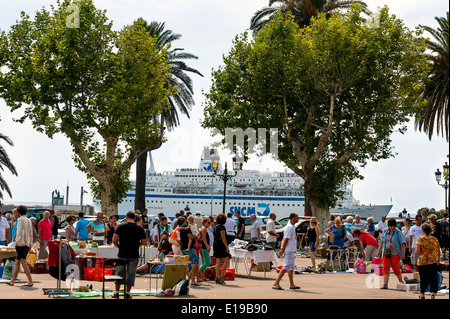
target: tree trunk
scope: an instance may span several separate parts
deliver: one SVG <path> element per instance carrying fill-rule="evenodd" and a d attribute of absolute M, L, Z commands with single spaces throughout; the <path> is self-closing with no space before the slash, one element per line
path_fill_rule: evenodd
<path fill-rule="evenodd" d="M 136 163 L 136 170 L 135 205 L 135 210 L 143 211 L 146 206 L 145 199 L 146 177 L 146 168 L 147 156 L 147 152 L 145 152 L 137 158 Z"/>
<path fill-rule="evenodd" d="M 312 212 L 312 215 L 317 218 L 319 227 L 319 233 L 322 234 L 324 233 L 327 227 L 328 221 L 329 223 L 330 212 L 329 208 L 323 208 L 313 201 L 310 201 L 311 208 Z"/>
<path fill-rule="evenodd" d="M 305 197 L 304 211 L 304 215 L 307 216 L 313 216 L 311 207 L 308 197 Z"/>
<path fill-rule="evenodd" d="M 110 217 L 111 215 L 118 214 L 118 203 L 113 202 L 112 197 L 113 191 L 112 186 L 113 188 L 113 184 L 110 182 L 108 182 L 108 178 L 110 180 L 108 176 L 105 176 L 101 179 L 104 181 L 99 181 L 98 180 L 101 191 L 101 208 L 102 212 L 105 216 Z"/>

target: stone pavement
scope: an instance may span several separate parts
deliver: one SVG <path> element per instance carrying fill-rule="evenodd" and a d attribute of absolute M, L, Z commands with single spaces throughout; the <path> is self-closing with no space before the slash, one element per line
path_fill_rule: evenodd
<path fill-rule="evenodd" d="M 376 278 L 368 274 L 340 273 L 325 274 L 305 273 L 294 275 L 294 280 L 297 285 L 302 286 L 300 290 L 289 290 L 287 273 L 279 284 L 286 290 L 272 290 L 272 285 L 277 275 L 276 271 L 267 272 L 265 277 L 263 272 L 252 272 L 250 279 L 244 274 L 245 270 L 241 262 L 239 272 L 234 281 L 226 281 L 226 285 L 218 285 L 213 281 L 202 282 L 200 286 L 196 287 L 192 286 L 190 292 L 190 296 L 178 297 L 133 296 L 133 300 L 162 300 L 175 299 L 184 302 L 218 299 L 234 301 L 249 301 L 253 302 L 278 299 L 307 299 L 314 300 L 333 299 L 337 300 L 358 299 L 370 300 L 375 299 L 418 299 L 418 294 L 396 290 L 397 280 L 395 276 L 391 274 L 388 291 L 372 287 L 377 285 Z M 43 288 L 57 288 L 57 281 L 48 274 L 32 274 L 34 282 L 34 287 L 24 287 L 26 280 L 25 274 L 21 271 L 18 279 L 22 282 L 17 282 L 13 288 L 5 283 L 0 283 L 0 299 L 68 299 L 60 296 L 49 297 L 43 293 Z M 149 274 L 136 278 L 136 289 L 149 289 Z M 299 257 L 296 261 L 296 266 L 302 268 L 312 265 L 309 258 Z M 92 284 L 94 289 L 101 289 L 103 283 L 99 282 L 80 280 L 80 286 Z M 449 286 L 449 272 L 443 272 L 444 280 L 442 286 Z M 438 296 L 436 299 L 449 300 L 449 294 Z M 100 297 L 92 298 L 77 298 L 76 300 L 102 299 Z M 155 287 L 155 277 L 152 273 L 152 286 Z M 105 286 L 113 288 L 113 282 L 108 282 Z M 402 274 L 409 278 L 413 278 L 413 274 Z M 315 262 L 320 263 L 324 259 L 318 258 Z M 66 288 L 64 281 L 61 288 Z M 160 278 L 158 285 L 163 281 Z M 281 264 L 284 259 L 280 259 Z"/>

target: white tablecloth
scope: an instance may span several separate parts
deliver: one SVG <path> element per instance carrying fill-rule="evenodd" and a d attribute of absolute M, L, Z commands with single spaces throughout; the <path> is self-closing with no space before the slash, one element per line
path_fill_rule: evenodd
<path fill-rule="evenodd" d="M 82 254 L 87 251 L 94 252 L 96 253 L 96 257 L 102 257 L 113 258 L 117 257 L 118 251 L 118 247 L 114 246 L 107 246 L 105 247 L 98 247 L 94 248 L 90 247 L 81 249 L 74 249 L 75 253 L 78 255 Z M 143 247 L 144 253 L 144 260 L 146 261 L 153 258 L 159 254 L 157 248 L 151 247 L 145 247 L 144 249 Z M 141 252 L 142 247 L 140 248 L 140 254 Z"/>
<path fill-rule="evenodd" d="M 264 262 L 273 262 L 278 265 L 279 261 L 274 250 L 264 250 L 248 251 L 244 249 L 234 249 L 230 248 L 230 253 L 232 257 L 237 258 L 241 258 L 245 259 L 246 258 L 253 259 L 254 264 L 258 264 Z"/>

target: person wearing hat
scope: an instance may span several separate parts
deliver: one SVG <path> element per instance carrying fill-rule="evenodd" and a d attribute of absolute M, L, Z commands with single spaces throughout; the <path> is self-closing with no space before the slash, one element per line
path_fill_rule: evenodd
<path fill-rule="evenodd" d="M 405 255 L 406 243 L 405 238 L 403 234 L 397 227 L 397 223 L 395 219 L 391 218 L 388 222 L 388 228 L 382 233 L 381 238 L 381 243 L 378 247 L 377 257 L 383 256 L 383 279 L 384 283 L 381 289 L 388 289 L 388 285 L 390 268 L 392 268 L 400 283 L 403 283 L 400 267 L 400 261 L 405 259 Z"/>

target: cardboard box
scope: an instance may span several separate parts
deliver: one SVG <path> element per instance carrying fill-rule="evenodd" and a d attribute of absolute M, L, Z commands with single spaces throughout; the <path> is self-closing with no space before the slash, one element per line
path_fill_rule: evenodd
<path fill-rule="evenodd" d="M 252 260 L 250 263 L 250 268 L 251 266 L 252 271 L 270 271 L 271 267 L 271 262 L 265 262 L 257 264 L 254 264 Z"/>
<path fill-rule="evenodd" d="M 397 283 L 397 290 L 405 291 L 409 292 L 410 291 L 419 291 L 420 289 L 420 284 L 418 283 L 411 284 L 407 284 Z"/>

